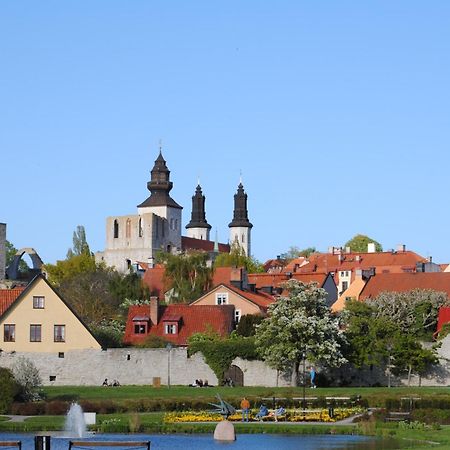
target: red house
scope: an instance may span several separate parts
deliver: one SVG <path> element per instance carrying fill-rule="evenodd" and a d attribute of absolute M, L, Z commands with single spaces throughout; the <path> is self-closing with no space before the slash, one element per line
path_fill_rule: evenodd
<path fill-rule="evenodd" d="M 143 342 L 150 335 L 158 336 L 178 346 L 187 346 L 187 340 L 192 334 L 213 331 L 223 336 L 229 335 L 234 328 L 234 305 L 209 305 L 203 306 L 180 304 L 160 305 L 157 297 L 151 297 L 149 305 L 131 306 L 129 309 L 124 338 L 124 343 L 128 345 L 135 345 Z"/>

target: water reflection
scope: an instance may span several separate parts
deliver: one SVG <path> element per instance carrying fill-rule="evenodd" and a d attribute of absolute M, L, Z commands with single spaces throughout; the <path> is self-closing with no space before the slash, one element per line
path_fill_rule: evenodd
<path fill-rule="evenodd" d="M 263 449 L 296 450 L 392 450 L 411 447 L 411 442 L 392 440 L 379 439 L 361 436 L 333 435 L 280 435 L 258 434 L 239 434 L 236 442 L 228 443 L 215 442 L 210 434 L 199 435 L 185 435 L 181 434 L 169 435 L 135 435 L 99 434 L 86 439 L 100 441 L 140 441 L 151 440 L 151 450 L 259 450 Z M 0 441 L 21 440 L 23 450 L 34 450 L 34 435 L 24 434 L 0 433 Z M 51 441 L 51 450 L 68 450 L 70 439 L 54 436 Z M 103 448 L 108 448 L 106 443 Z"/>

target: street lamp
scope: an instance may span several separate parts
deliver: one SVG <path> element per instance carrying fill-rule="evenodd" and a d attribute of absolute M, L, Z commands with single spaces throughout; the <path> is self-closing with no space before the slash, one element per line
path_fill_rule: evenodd
<path fill-rule="evenodd" d="M 172 346 L 171 342 L 166 345 L 166 348 L 168 352 L 168 366 L 167 379 L 167 383 L 169 389 L 170 387 L 170 358 Z"/>
<path fill-rule="evenodd" d="M 306 350 L 304 350 L 302 354 L 303 364 L 303 414 L 305 417 L 306 403 Z"/>

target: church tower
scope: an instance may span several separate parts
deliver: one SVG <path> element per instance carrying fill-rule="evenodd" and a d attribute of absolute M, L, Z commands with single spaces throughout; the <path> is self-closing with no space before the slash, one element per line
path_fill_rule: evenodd
<path fill-rule="evenodd" d="M 194 196 L 192 196 L 192 206 L 191 221 L 186 225 L 187 233 L 188 237 L 209 241 L 210 237 L 210 232 L 211 226 L 207 223 L 205 211 L 205 197 L 202 192 L 200 184 L 198 184 Z"/>
<path fill-rule="evenodd" d="M 237 192 L 234 196 L 234 204 L 233 221 L 229 224 L 230 232 L 230 246 L 237 242 L 242 248 L 247 256 L 251 256 L 251 229 L 253 226 L 248 219 L 247 200 L 247 196 L 241 181 L 238 186 Z"/>

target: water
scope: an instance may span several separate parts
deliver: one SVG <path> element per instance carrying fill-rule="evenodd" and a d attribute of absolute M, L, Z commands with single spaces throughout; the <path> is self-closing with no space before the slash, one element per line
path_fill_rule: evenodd
<path fill-rule="evenodd" d="M 221 443 L 214 440 L 211 434 L 193 435 L 178 434 L 170 435 L 151 435 L 135 434 L 131 435 L 117 434 L 100 434 L 89 437 L 85 440 L 94 441 L 151 441 L 151 450 L 261 450 L 262 448 L 284 450 L 392 450 L 410 446 L 412 442 L 404 443 L 400 441 L 376 439 L 362 436 L 334 435 L 299 435 L 239 434 L 236 441 L 231 443 Z M 0 441 L 22 440 L 22 450 L 34 450 L 34 434 L 24 434 L 0 433 Z M 69 446 L 69 441 L 75 439 L 64 437 L 51 437 L 51 450 L 67 450 Z M 126 447 L 115 447 L 119 449 Z M 105 446 L 100 448 L 109 448 Z"/>
<path fill-rule="evenodd" d="M 78 403 L 72 403 L 68 412 L 66 416 L 64 431 L 64 435 L 70 437 L 77 438 L 81 438 L 86 436 L 87 426 L 84 417 L 83 411 L 81 407 Z"/>

